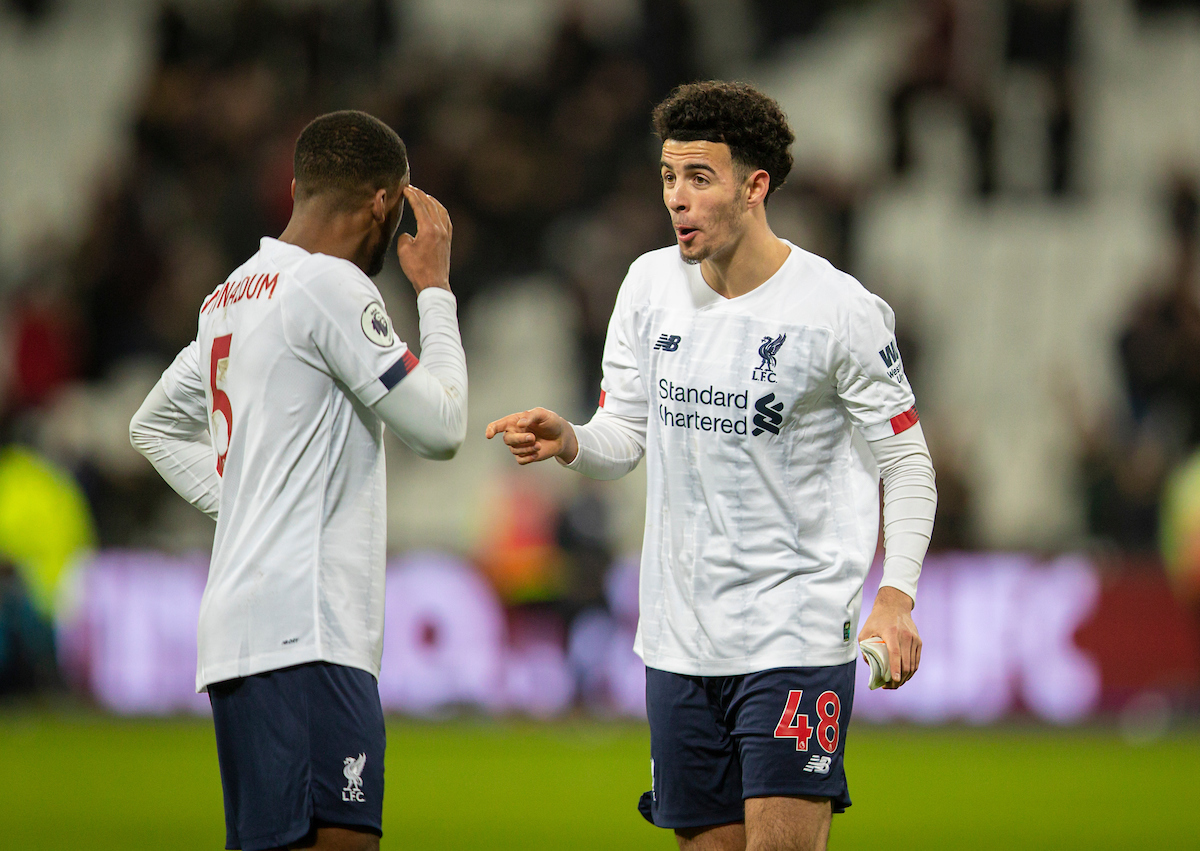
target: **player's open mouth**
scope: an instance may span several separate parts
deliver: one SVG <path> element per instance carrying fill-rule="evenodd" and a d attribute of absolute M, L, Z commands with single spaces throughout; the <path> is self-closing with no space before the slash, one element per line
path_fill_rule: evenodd
<path fill-rule="evenodd" d="M 689 243 L 698 231 L 698 229 L 680 226 L 676 228 L 678 238 L 681 243 Z"/>

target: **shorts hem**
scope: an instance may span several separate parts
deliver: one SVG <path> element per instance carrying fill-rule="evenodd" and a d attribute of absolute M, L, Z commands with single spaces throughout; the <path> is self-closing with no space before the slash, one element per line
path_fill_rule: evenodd
<path fill-rule="evenodd" d="M 226 844 L 226 849 L 241 849 L 241 851 L 266 851 L 286 846 L 306 836 L 312 828 L 312 817 L 306 817 L 302 823 L 302 828 L 294 825 L 286 830 L 257 837 L 245 838 L 239 838 L 241 845 Z"/>
<path fill-rule="evenodd" d="M 791 788 L 784 790 L 779 789 L 743 791 L 743 799 L 770 797 L 795 797 L 800 796 L 807 797 L 822 798 L 830 800 L 833 812 L 837 813 L 844 812 L 851 804 L 848 792 L 844 789 L 837 793 L 830 794 L 829 790 L 805 788 Z"/>
<path fill-rule="evenodd" d="M 319 827 L 335 827 L 355 829 L 373 833 L 378 836 L 382 836 L 381 822 L 366 820 L 356 820 L 340 816 L 332 818 L 321 814 L 318 810 L 313 817 L 313 822 Z"/>
<path fill-rule="evenodd" d="M 710 814 L 672 817 L 656 814 L 653 823 L 656 827 L 674 830 L 707 827 L 713 827 L 725 824 L 740 823 L 745 821 L 744 807 L 724 814 Z"/>

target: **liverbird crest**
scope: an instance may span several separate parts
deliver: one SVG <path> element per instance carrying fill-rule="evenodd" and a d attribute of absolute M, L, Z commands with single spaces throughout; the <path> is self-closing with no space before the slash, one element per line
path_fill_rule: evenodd
<path fill-rule="evenodd" d="M 758 353 L 762 361 L 759 369 L 763 371 L 773 371 L 776 363 L 776 356 L 786 339 L 786 334 L 782 334 L 777 337 L 763 336 L 761 344 L 758 349 Z"/>
<path fill-rule="evenodd" d="M 344 762 L 343 774 L 348 781 L 347 790 L 356 789 L 361 788 L 363 784 L 362 775 L 365 765 L 366 757 L 365 753 L 360 753 L 359 757 L 345 757 Z"/>

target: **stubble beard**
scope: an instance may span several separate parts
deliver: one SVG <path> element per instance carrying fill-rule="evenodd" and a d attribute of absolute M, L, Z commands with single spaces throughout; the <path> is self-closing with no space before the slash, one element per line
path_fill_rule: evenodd
<path fill-rule="evenodd" d="M 372 255 L 366 274 L 370 277 L 374 277 L 381 272 L 386 258 L 387 248 L 391 242 L 381 242 Z"/>
<path fill-rule="evenodd" d="M 389 249 L 394 243 L 399 226 L 399 216 L 397 216 L 397 221 L 390 234 L 383 234 L 384 238 L 380 242 L 373 252 L 371 256 L 367 271 L 368 277 L 374 277 L 381 272 Z"/>

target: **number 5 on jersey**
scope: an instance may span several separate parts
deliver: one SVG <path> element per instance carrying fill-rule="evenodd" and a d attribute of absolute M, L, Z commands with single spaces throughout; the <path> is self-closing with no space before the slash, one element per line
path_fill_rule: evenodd
<path fill-rule="evenodd" d="M 226 334 L 213 340 L 210 362 L 210 385 L 212 397 L 211 429 L 214 446 L 217 452 L 216 468 L 219 475 L 223 475 L 225 463 L 232 435 L 233 419 L 232 407 L 229 397 L 218 385 L 223 385 L 229 363 L 232 335 Z M 217 414 L 222 414 L 223 428 Z"/>

